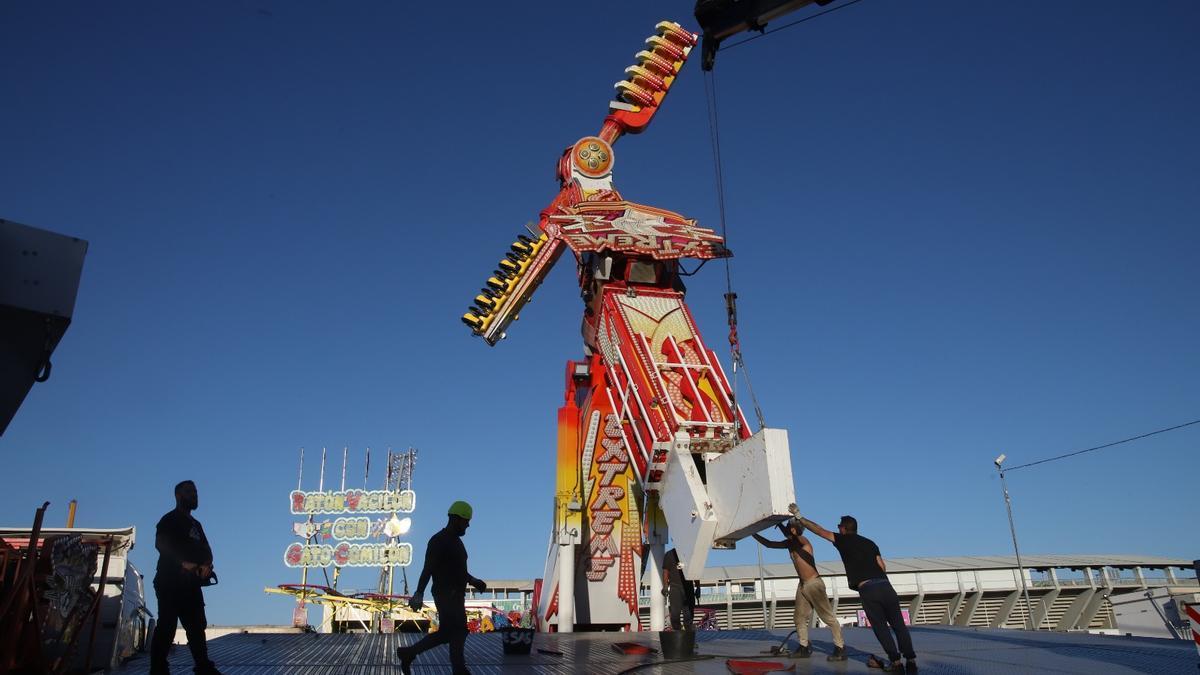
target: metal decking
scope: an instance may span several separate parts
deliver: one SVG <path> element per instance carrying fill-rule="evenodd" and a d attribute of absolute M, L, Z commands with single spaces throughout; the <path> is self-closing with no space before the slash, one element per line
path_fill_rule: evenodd
<path fill-rule="evenodd" d="M 849 662 L 831 663 L 824 661 L 832 646 L 828 629 L 811 629 L 810 634 L 816 653 L 809 659 L 775 658 L 764 652 L 781 642 L 788 632 L 780 630 L 698 631 L 696 658 L 689 661 L 665 661 L 658 652 L 643 656 L 623 655 L 612 647 L 617 642 L 635 642 L 659 649 L 656 633 L 605 633 L 537 634 L 530 656 L 503 656 L 499 634 L 473 634 L 468 638 L 465 658 L 473 675 L 489 673 L 589 674 L 650 673 L 728 673 L 726 658 L 773 660 L 800 673 L 878 673 L 865 665 L 868 654 L 881 654 L 872 632 L 864 628 L 846 628 L 845 633 Z M 1070 633 L 918 626 L 911 628 L 921 674 L 1046 673 L 1196 673 L 1200 658 L 1191 642 Z M 396 675 L 399 671 L 394 648 L 420 639 L 416 634 L 376 635 L 352 634 L 277 634 L 241 633 L 210 640 L 210 655 L 225 675 L 279 674 L 312 675 Z M 419 656 L 413 668 L 418 675 L 449 674 L 448 651 L 444 645 Z M 173 674 L 182 675 L 191 671 L 192 661 L 186 646 L 176 645 L 169 660 Z M 140 655 L 115 672 L 119 675 L 141 675 L 148 672 L 148 656 Z M 789 648 L 795 649 L 795 638 L 788 638 Z M 561 652 L 561 656 L 537 651 Z"/>

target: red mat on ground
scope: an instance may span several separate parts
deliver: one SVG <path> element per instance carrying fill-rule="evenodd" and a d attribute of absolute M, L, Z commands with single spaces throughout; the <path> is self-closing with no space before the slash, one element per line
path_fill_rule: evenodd
<path fill-rule="evenodd" d="M 755 675 L 763 673 L 795 671 L 795 664 L 785 664 L 781 662 L 740 660 L 730 659 L 725 662 L 728 670 L 736 675 Z"/>
<path fill-rule="evenodd" d="M 643 655 L 657 652 L 657 650 L 645 645 L 633 642 L 620 642 L 612 645 L 613 649 L 620 653 L 630 655 Z"/>

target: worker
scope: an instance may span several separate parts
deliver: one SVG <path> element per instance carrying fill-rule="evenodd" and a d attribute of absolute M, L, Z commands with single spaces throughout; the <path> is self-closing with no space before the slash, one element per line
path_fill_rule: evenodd
<path fill-rule="evenodd" d="M 456 501 L 449 508 L 447 525 L 428 540 L 424 564 L 415 592 L 410 599 L 409 606 L 414 610 L 422 609 L 424 591 L 432 576 L 432 593 L 439 620 L 438 630 L 427 635 L 411 646 L 397 648 L 402 674 L 411 675 L 411 666 L 417 655 L 442 644 L 449 644 L 450 659 L 453 675 L 468 674 L 465 664 L 464 647 L 468 632 L 465 605 L 465 588 L 469 584 L 479 592 L 488 589 L 485 582 L 469 574 L 467 566 L 467 552 L 461 540 L 470 525 L 473 509 L 466 501 Z"/>
<path fill-rule="evenodd" d="M 768 540 L 756 533 L 752 535 L 759 543 L 768 548 L 787 549 L 791 558 L 799 579 L 795 597 L 794 616 L 799 646 L 796 656 L 809 657 L 813 653 L 809 638 L 809 625 L 814 609 L 823 622 L 830 627 L 835 647 L 832 653 L 827 657 L 827 661 L 843 661 L 847 660 L 841 627 L 830 603 L 825 585 L 817 569 L 811 542 L 803 534 L 803 526 L 794 520 L 778 526 L 785 536 L 785 541 Z"/>
<path fill-rule="evenodd" d="M 199 505 L 197 486 L 192 480 L 185 480 L 176 485 L 174 491 L 176 507 L 157 522 L 155 546 L 160 554 L 153 583 L 158 604 L 158 618 L 151 645 L 150 675 L 169 675 L 167 657 L 176 632 L 177 623 L 182 623 L 197 675 L 220 675 L 214 663 L 208 658 L 205 630 L 207 626 L 202 587 L 216 582 L 212 551 L 201 524 L 191 514 Z"/>
<path fill-rule="evenodd" d="M 673 630 L 694 630 L 694 612 L 696 593 L 693 583 L 685 578 L 683 574 L 683 565 L 680 560 L 676 549 L 672 548 L 665 554 L 663 564 L 663 594 L 668 597 L 668 609 Z"/>
<path fill-rule="evenodd" d="M 869 657 L 868 666 L 888 672 L 917 672 L 917 662 L 908 628 L 904 621 L 898 596 L 886 574 L 886 565 L 875 542 L 858 534 L 857 520 L 849 514 L 841 517 L 836 535 L 797 513 L 795 515 L 799 523 L 817 535 L 833 543 L 842 558 L 849 585 L 859 593 L 862 605 L 874 633 L 889 660 L 886 664 L 873 656 Z"/>

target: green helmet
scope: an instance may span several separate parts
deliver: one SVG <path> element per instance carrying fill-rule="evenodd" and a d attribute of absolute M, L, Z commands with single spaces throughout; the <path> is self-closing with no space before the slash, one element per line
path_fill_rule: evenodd
<path fill-rule="evenodd" d="M 473 514 L 473 510 L 470 504 L 464 501 L 456 501 L 448 509 L 447 515 L 453 515 L 458 516 L 466 520 L 470 520 Z"/>

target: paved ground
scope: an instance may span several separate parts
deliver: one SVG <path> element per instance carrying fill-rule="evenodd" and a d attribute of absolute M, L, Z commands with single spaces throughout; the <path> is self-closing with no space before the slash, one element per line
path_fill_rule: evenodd
<path fill-rule="evenodd" d="M 828 629 L 814 629 L 811 634 L 816 652 L 809 660 L 772 657 L 766 651 L 782 641 L 787 632 L 755 630 L 698 632 L 695 661 L 666 661 L 658 652 L 643 656 L 622 655 L 612 647 L 617 642 L 636 642 L 658 650 L 659 642 L 655 633 L 617 633 L 537 634 L 530 656 L 504 656 L 498 634 L 471 635 L 467 644 L 467 664 L 474 675 L 493 673 L 586 674 L 653 673 L 729 673 L 727 658 L 774 660 L 799 673 L 879 673 L 866 667 L 867 655 L 880 652 L 871 630 L 849 627 L 845 632 L 850 661 L 829 664 L 824 657 L 832 648 Z M 922 626 L 912 628 L 921 674 L 1111 673 L 1199 673 L 1200 658 L 1191 642 L 1079 634 Z M 294 634 L 290 635 L 245 633 L 223 636 L 210 642 L 210 655 L 226 675 L 276 674 L 317 675 L 398 675 L 395 647 L 416 641 L 417 635 Z M 419 675 L 450 674 L 447 648 L 441 647 L 419 656 L 413 671 Z M 186 647 L 176 646 L 170 658 L 174 675 L 191 673 L 191 659 Z M 118 675 L 141 675 L 148 672 L 147 656 L 142 655 L 125 664 Z M 539 653 L 538 649 L 561 652 L 562 656 Z M 787 644 L 793 650 L 796 644 L 792 637 Z"/>

